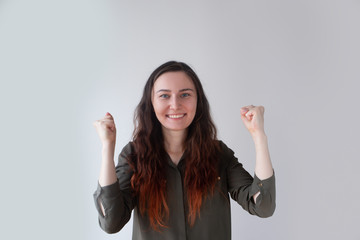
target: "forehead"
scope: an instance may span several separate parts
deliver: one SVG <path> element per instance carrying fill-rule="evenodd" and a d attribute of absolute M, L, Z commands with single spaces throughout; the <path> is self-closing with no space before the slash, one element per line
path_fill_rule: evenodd
<path fill-rule="evenodd" d="M 178 72 L 167 72 L 159 76 L 156 80 L 153 87 L 154 91 L 157 91 L 161 89 L 165 89 L 173 91 L 175 91 L 183 89 L 190 88 L 195 90 L 195 88 L 194 84 L 192 80 L 186 73 L 180 71 Z"/>

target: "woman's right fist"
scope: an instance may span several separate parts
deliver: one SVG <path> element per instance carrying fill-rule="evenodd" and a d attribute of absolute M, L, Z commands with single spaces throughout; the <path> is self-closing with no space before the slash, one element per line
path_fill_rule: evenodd
<path fill-rule="evenodd" d="M 105 116 L 101 119 L 94 122 L 93 123 L 94 127 L 95 127 L 98 134 L 103 145 L 106 144 L 115 144 L 116 138 L 116 129 L 115 125 L 114 120 L 111 114 L 107 112 Z"/>

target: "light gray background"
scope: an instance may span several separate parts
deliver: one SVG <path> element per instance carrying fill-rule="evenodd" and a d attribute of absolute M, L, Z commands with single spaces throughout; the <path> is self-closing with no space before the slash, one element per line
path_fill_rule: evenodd
<path fill-rule="evenodd" d="M 195 69 L 203 83 L 221 139 L 231 147 L 249 172 L 253 174 L 255 157 L 253 142 L 242 123 L 239 112 L 241 107 L 250 104 L 265 106 L 265 130 L 268 136 L 271 155 L 277 178 L 277 210 L 272 218 L 262 219 L 248 215 L 240 206 L 232 203 L 232 227 L 233 239 L 360 239 L 360 217 L 358 177 L 359 169 L 359 131 L 360 27 L 360 0 L 322 1 L 318 0 L 290 1 L 281 0 L 239 1 L 98 1 L 91 0 L 35 1 L 11 1 L 1 0 L 0 5 L 0 42 L 1 166 L 0 170 L 1 194 L 1 239 L 131 239 L 132 219 L 120 233 L 108 235 L 99 228 L 92 195 L 96 187 L 100 167 L 101 145 L 91 122 L 100 118 L 108 111 L 114 115 L 118 131 L 116 156 L 131 137 L 133 111 L 139 101 L 145 81 L 153 70 L 163 62 L 174 59 L 187 62 Z"/>

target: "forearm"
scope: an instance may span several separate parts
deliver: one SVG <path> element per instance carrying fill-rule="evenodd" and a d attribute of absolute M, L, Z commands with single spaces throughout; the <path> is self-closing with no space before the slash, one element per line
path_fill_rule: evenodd
<path fill-rule="evenodd" d="M 258 177 L 260 180 L 266 179 L 272 176 L 273 174 L 273 169 L 270 157 L 268 146 L 267 135 L 266 137 L 265 133 L 260 133 L 262 134 L 254 135 L 253 138 L 255 144 L 256 158 L 255 173 Z"/>
<path fill-rule="evenodd" d="M 109 144 L 111 143 L 107 144 L 104 144 L 102 148 L 102 159 L 100 173 L 99 179 L 99 183 L 101 187 L 110 185 L 116 182 L 117 178 L 115 168 L 114 159 L 115 143 Z"/>

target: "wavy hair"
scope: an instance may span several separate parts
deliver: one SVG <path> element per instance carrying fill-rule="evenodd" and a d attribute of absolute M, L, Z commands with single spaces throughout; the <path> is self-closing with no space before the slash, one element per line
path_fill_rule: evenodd
<path fill-rule="evenodd" d="M 217 140 L 217 131 L 210 114 L 210 110 L 208 101 L 204 93 L 202 85 L 196 73 L 185 63 L 173 61 L 169 61 L 158 67 L 150 76 L 144 87 L 143 95 L 135 111 L 134 121 L 133 144 L 134 150 L 129 163 L 132 168 L 134 173 L 131 179 L 131 184 L 137 197 L 139 210 L 142 215 L 147 214 L 150 224 L 153 229 L 158 230 L 162 227 L 166 227 L 166 221 L 169 215 L 169 209 L 166 200 L 166 171 L 167 161 L 161 124 L 156 117 L 152 103 L 152 93 L 154 84 L 158 77 L 167 72 L 176 72 L 180 71 L 186 73 L 193 82 L 196 89 L 197 97 L 197 107 L 195 116 L 192 122 L 189 126 L 187 136 L 184 143 L 186 159 L 185 165 L 184 188 L 187 195 L 188 207 L 188 221 L 192 227 L 196 218 L 200 213 L 200 208 L 204 200 L 209 193 L 213 193 L 217 177 L 216 165 L 217 167 L 219 146 Z"/>

